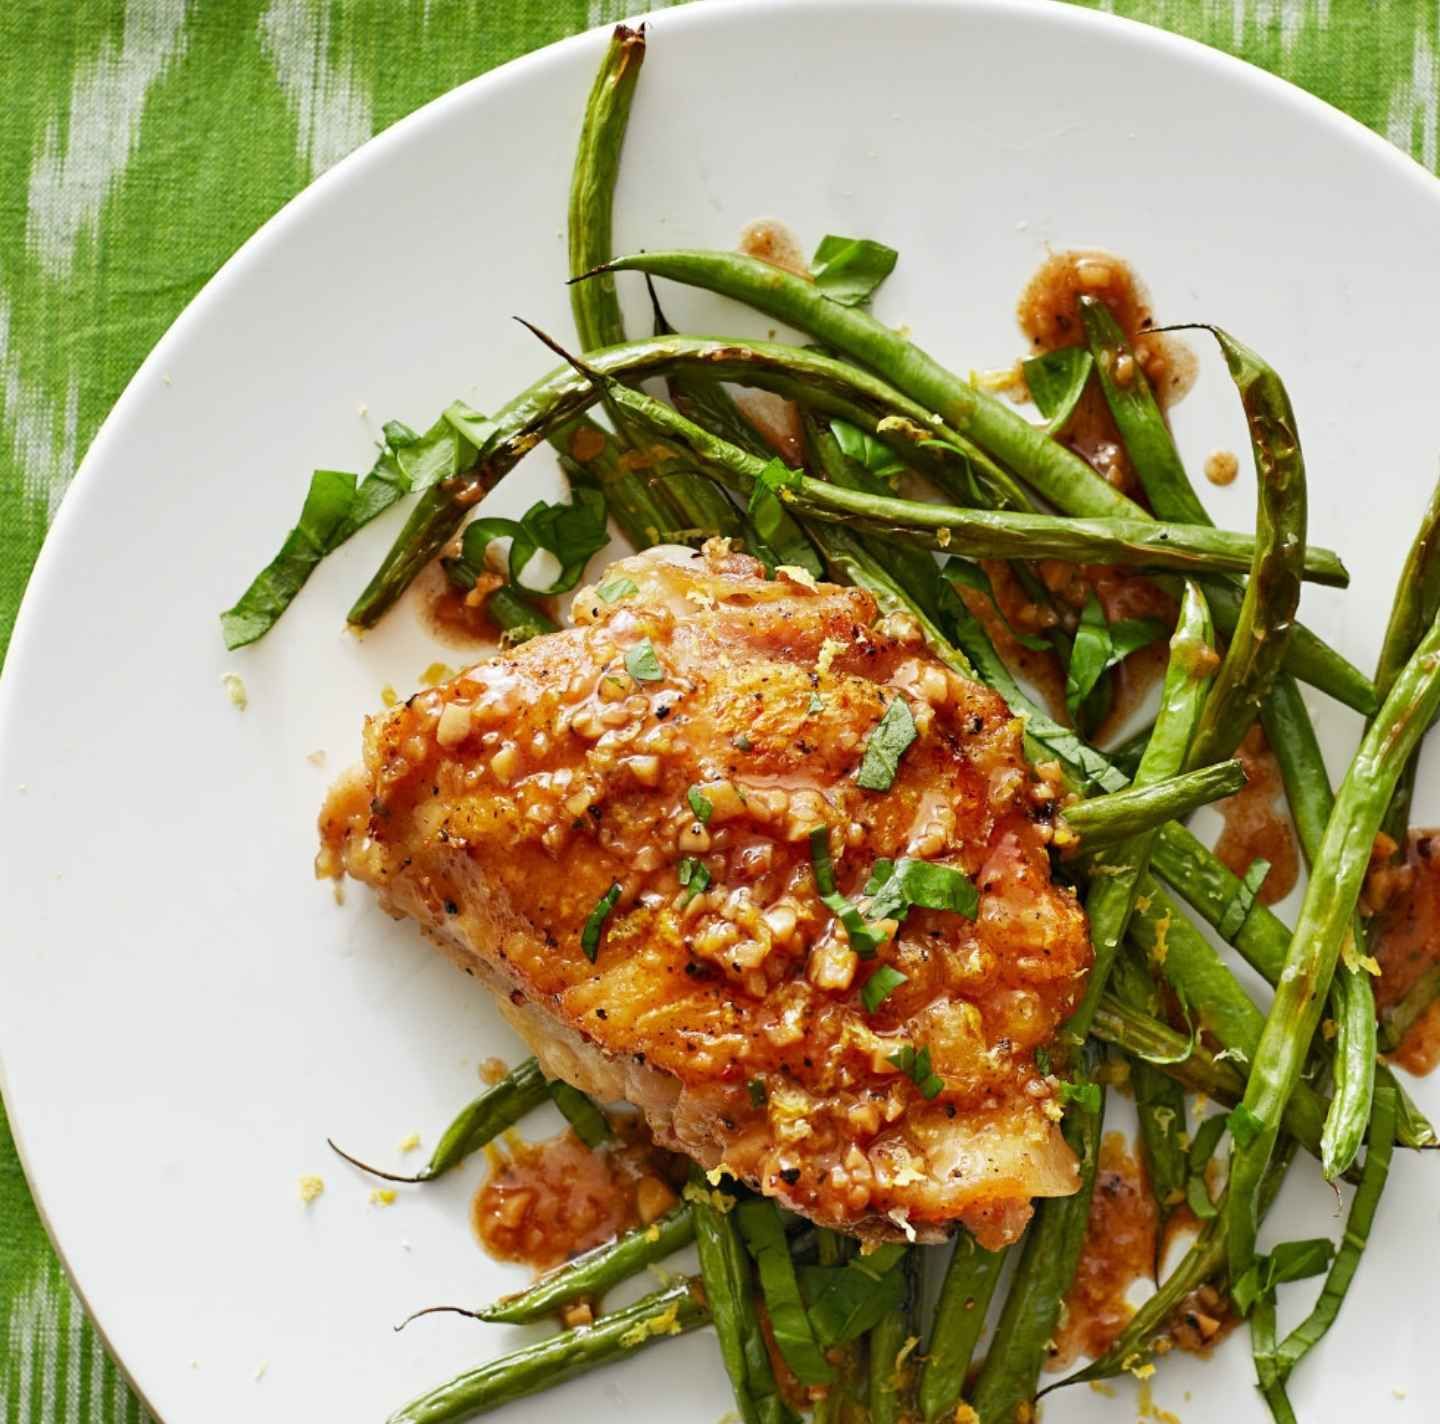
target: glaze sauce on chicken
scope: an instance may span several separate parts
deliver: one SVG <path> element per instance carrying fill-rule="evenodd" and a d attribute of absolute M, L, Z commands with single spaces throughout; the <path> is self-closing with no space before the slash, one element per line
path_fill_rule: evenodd
<path fill-rule="evenodd" d="M 591 1150 L 569 1129 L 548 1139 L 530 1143 L 515 1136 L 488 1151 L 490 1171 L 473 1198 L 471 1213 L 475 1232 L 485 1250 L 497 1259 L 527 1264 L 539 1274 L 630 1229 L 649 1224 L 677 1203 L 685 1166 L 675 1155 L 656 1148 L 637 1118 L 629 1114 L 615 1117 L 616 1140 Z"/>

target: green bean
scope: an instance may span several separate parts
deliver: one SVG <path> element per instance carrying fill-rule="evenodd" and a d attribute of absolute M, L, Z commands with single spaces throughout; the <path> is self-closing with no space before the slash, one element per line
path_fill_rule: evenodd
<path fill-rule="evenodd" d="M 1152 858 L 1155 870 L 1174 886 L 1206 922 L 1219 929 L 1242 884 L 1192 833 L 1172 821 L 1158 833 Z M 1253 903 L 1239 931 L 1230 940 L 1246 961 L 1272 985 L 1278 981 L 1292 937 L 1292 930 L 1264 905 Z M 1400 1101 L 1398 1143 L 1413 1150 L 1440 1147 L 1440 1137 L 1387 1067 L 1381 1063 L 1375 1070 L 1376 1083 L 1384 1082 L 1395 1090 Z"/>
<path fill-rule="evenodd" d="M 1246 783 L 1246 775 L 1240 761 L 1230 760 L 1211 764 L 1198 770 L 1179 774 L 1145 786 L 1138 778 L 1129 790 L 1085 799 L 1066 808 L 1063 814 L 1067 826 L 1082 838 L 1085 851 L 1111 847 L 1139 833 L 1155 830 L 1169 820 L 1185 817 L 1201 807 L 1238 792 Z"/>
<path fill-rule="evenodd" d="M 764 1335 L 755 1307 L 751 1266 L 730 1213 L 715 1206 L 708 1183 L 698 1167 L 692 1166 L 687 1198 L 694 1208 L 695 1235 L 705 1293 L 742 1424 L 799 1424 L 796 1416 L 785 1402 L 776 1384 Z"/>
<path fill-rule="evenodd" d="M 547 1318 L 563 1306 L 584 1298 L 598 1299 L 608 1290 L 689 1244 L 696 1236 L 692 1205 L 683 1202 L 648 1226 L 634 1229 L 569 1261 L 545 1275 L 521 1292 L 505 1297 L 475 1312 L 476 1317 L 490 1323 L 526 1323 Z"/>
<path fill-rule="evenodd" d="M 959 1229 L 936 1307 L 926 1358 L 922 1362 L 919 1386 L 919 1407 L 926 1424 L 950 1418 L 957 1408 L 1008 1250 L 988 1251 L 978 1245 L 967 1231 Z"/>
<path fill-rule="evenodd" d="M 1165 1224 L 1183 1199 L 1189 1171 L 1182 1143 L 1187 1131 L 1187 1105 L 1181 1072 L 1204 1051 L 1195 1034 L 1188 1040 L 1176 1033 L 1169 1047 L 1152 1056 L 1172 1060 L 1165 1068 L 1141 1055 L 1130 1054 L 1130 1081 L 1138 1119 L 1140 1148 L 1147 1182 L 1157 1210 L 1156 1252 L 1158 1281 L 1158 1255 L 1166 1238 Z M 1109 1004 L 1126 1013 L 1144 1014 L 1149 1023 L 1168 1031 L 1168 1026 L 1158 1022 L 1163 1009 L 1158 983 L 1131 943 L 1122 946 L 1110 971 L 1110 995 L 1102 997 L 1090 1030 L 1103 1041 L 1114 1042 L 1101 1025 Z M 1243 1092 L 1243 1080 L 1236 1081 L 1237 1094 Z M 1225 1076 L 1226 1064 L 1219 1064 L 1220 1074 Z"/>
<path fill-rule="evenodd" d="M 645 32 L 620 25 L 614 29 L 586 103 L 572 171 L 567 224 L 568 260 L 571 277 L 588 271 L 612 256 L 613 202 L 630 111 L 646 52 Z M 582 460 L 603 458 L 596 471 L 606 490 L 608 504 L 620 527 L 639 549 L 686 526 L 697 523 L 670 487 L 658 488 L 625 463 L 617 463 L 616 439 L 590 420 L 578 418 L 548 436 L 556 450 Z M 570 286 L 571 310 L 582 350 L 624 343 L 626 332 L 614 280 L 605 278 Z M 606 441 L 602 456 L 578 456 L 576 450 L 591 451 L 599 435 Z"/>
<path fill-rule="evenodd" d="M 1082 295 L 1079 300 L 1079 311 L 1104 398 L 1150 506 L 1158 519 L 1187 524 L 1209 524 L 1213 523 L 1188 478 L 1163 413 L 1140 362 L 1136 360 L 1123 331 L 1109 307 L 1100 299 Z M 1129 357 L 1129 378 L 1122 385 L 1117 374 L 1121 357 Z"/>
<path fill-rule="evenodd" d="M 846 523 L 856 521 L 878 533 L 907 537 L 919 544 L 974 558 L 1051 558 L 1083 563 L 1118 563 L 1187 570 L 1249 567 L 1256 543 L 1247 536 L 1191 526 L 1162 525 L 1142 520 L 1081 520 L 1034 514 L 982 511 L 911 501 L 819 481 L 791 470 L 777 489 L 782 502 L 811 516 Z M 666 404 L 603 375 L 577 360 L 575 367 L 602 383 L 606 398 L 638 423 L 688 451 L 743 495 L 774 465 L 703 429 Z M 1311 550 L 1306 557 L 1306 570 L 1321 582 L 1348 580 L 1341 564 L 1328 550 Z"/>
<path fill-rule="evenodd" d="M 1073 1044 L 1083 1043 L 1107 982 L 1110 968 L 1130 925 L 1140 882 L 1148 865 L 1155 827 L 1175 814 L 1189 788 L 1176 795 L 1174 778 L 1184 763 L 1209 692 L 1211 677 L 1210 649 L 1215 637 L 1205 598 L 1193 583 L 1186 588 L 1173 634 L 1155 731 L 1149 742 L 1130 792 L 1095 798 L 1073 808 L 1081 818 L 1080 834 L 1085 835 L 1083 807 L 1109 806 L 1111 814 L 1100 817 L 1099 830 L 1102 845 L 1109 831 L 1123 830 L 1113 848 L 1088 856 L 1090 881 L 1085 900 L 1094 956 L 1082 1000 L 1060 1032 Z M 1125 802 L 1118 815 L 1114 813 L 1116 800 Z M 1206 796 L 1217 789 L 1212 784 L 1205 787 Z M 1236 766 L 1243 784 L 1243 770 Z"/>
<path fill-rule="evenodd" d="M 1103 995 L 1092 1026 L 1093 1036 L 1125 1053 L 1133 1062 L 1132 1075 L 1141 1068 L 1156 1072 L 1183 1089 L 1204 1095 L 1230 1107 L 1242 1099 L 1248 1072 L 1243 1057 L 1219 1058 L 1200 1042 L 1193 1042 L 1160 1020 L 1125 1002 L 1117 993 Z M 1302 1081 L 1287 1106 L 1283 1120 L 1284 1130 L 1318 1160 L 1327 1103 L 1309 1084 Z M 1174 1129 L 1160 1135 L 1163 1140 L 1174 1139 L 1178 1148 L 1178 1135 L 1184 1131 L 1184 1115 L 1178 1114 L 1173 1119 Z M 1169 1168 L 1164 1179 L 1168 1187 L 1175 1185 L 1175 1170 Z M 1177 1186 L 1183 1188 L 1183 1175 Z"/>
<path fill-rule="evenodd" d="M 1398 1111 L 1397 1095 L 1385 1084 L 1376 1089 L 1374 1111 L 1370 1122 L 1364 1170 L 1347 1218 L 1344 1234 L 1318 1300 L 1308 1316 L 1290 1332 L 1274 1351 L 1276 1370 L 1282 1381 L 1329 1330 L 1337 1318 L 1368 1241 L 1380 1199 L 1386 1183 L 1393 1151 Z"/>
<path fill-rule="evenodd" d="M 593 1325 L 567 1330 L 489 1362 L 410 1402 L 389 1416 L 388 1424 L 450 1424 L 492 1411 L 502 1405 L 555 1386 L 598 1367 L 627 1357 L 672 1335 L 686 1333 L 709 1323 L 711 1313 L 701 1298 L 698 1281 L 683 1277 L 624 1309 L 599 1318 Z"/>
<path fill-rule="evenodd" d="M 637 253 L 606 264 L 606 271 L 633 270 L 668 278 L 734 298 L 810 333 L 825 345 L 884 375 L 895 387 L 931 411 L 959 433 L 996 456 L 1064 513 L 1085 517 L 1145 518 L 1145 511 L 1113 487 L 1069 449 L 1052 440 L 1006 404 L 967 384 L 899 334 L 862 310 L 844 307 L 825 298 L 812 284 L 768 264 L 733 253 L 697 251 Z M 1306 630 L 1296 627 L 1287 664 L 1296 675 L 1365 713 L 1375 706 L 1374 688 L 1362 674 Z M 1207 587 L 1215 620 L 1223 633 L 1231 633 L 1242 607 L 1235 589 Z"/>
<path fill-rule="evenodd" d="M 735 1209 L 737 1224 L 757 1270 L 773 1339 L 788 1368 L 804 1386 L 824 1386 L 833 1384 L 836 1378 L 811 1328 L 775 1201 L 761 1197 L 750 1197 L 740 1201 Z"/>
<path fill-rule="evenodd" d="M 834 1364 L 837 1376 L 837 1384 L 817 1393 L 812 1416 L 813 1424 L 845 1424 L 857 1402 L 868 1394 L 868 1382 L 864 1366 L 862 1342 L 854 1341 L 830 1349 L 826 1355 Z M 854 1241 L 830 1229 L 820 1228 L 816 1230 L 818 1264 L 824 1267 L 835 1267 L 845 1264 Z"/>
<path fill-rule="evenodd" d="M 506 583 L 486 596 L 485 611 L 488 619 L 501 629 L 504 641 L 512 645 L 517 645 L 537 636 L 557 631 L 559 626 L 540 608 L 533 603 L 516 587 Z"/>
<path fill-rule="evenodd" d="M 869 1387 L 868 1394 L 869 1424 L 900 1424 L 906 1413 L 906 1401 L 910 1394 L 907 1344 L 913 1350 L 917 1288 L 918 1252 L 912 1247 L 897 1268 L 906 1280 L 906 1293 L 900 1309 L 887 1313 L 868 1333 Z"/>
<path fill-rule="evenodd" d="M 1231 1151 L 1231 1207 L 1228 1249 L 1231 1272 L 1237 1276 L 1247 1268 L 1254 1254 L 1259 1184 L 1278 1137 L 1280 1116 L 1298 1078 L 1315 1031 L 1370 860 L 1374 840 L 1399 773 L 1440 705 L 1440 622 L 1436 621 L 1395 680 L 1377 719 L 1366 734 L 1341 787 L 1307 889 L 1296 930 L 1252 1066 L 1242 1110 L 1250 1129 Z"/>
<path fill-rule="evenodd" d="M 1073 1101 L 1066 1113 L 1064 1135 L 1079 1161 L 1080 1186 L 1073 1196 L 1044 1199 L 1037 1204 L 994 1335 L 969 1402 L 983 1424 L 1010 1424 L 1019 1406 L 1035 1400 L 1039 1377 L 1059 1316 L 1063 1296 L 1070 1286 L 1082 1250 L 1096 1176 L 1104 1109 L 1103 1090 L 1097 1108 Z"/>
<path fill-rule="evenodd" d="M 564 428 L 599 398 L 592 382 L 566 368 L 553 372 L 525 390 L 489 420 L 461 402 L 453 403 L 444 417 L 466 441 L 455 440 L 443 476 L 427 486 L 380 567 L 346 617 L 354 626 L 372 627 L 424 567 L 443 550 L 470 509 L 541 439 Z M 748 343 L 679 336 L 649 339 L 589 353 L 588 365 L 604 374 L 629 382 L 690 370 L 716 381 L 733 381 L 766 389 L 856 424 L 873 433 L 884 416 L 897 415 L 920 423 L 932 420 L 928 413 L 880 380 L 852 366 L 811 351 L 768 343 Z M 654 506 L 631 528 L 610 484 L 606 496 L 628 536 L 639 544 L 655 543 L 673 519 Z M 616 451 L 608 467 L 615 483 L 625 474 Z M 598 425 L 601 451 L 616 444 Z M 587 455 L 595 441 L 593 432 L 578 448 Z M 937 438 L 948 440 L 953 432 L 936 425 Z"/>
<path fill-rule="evenodd" d="M 1359 1151 L 1371 1113 L 1376 1064 L 1377 1032 L 1374 996 L 1369 977 L 1359 962 L 1368 944 L 1365 926 L 1358 913 L 1351 920 L 1354 954 L 1337 965 L 1330 992 L 1331 1011 L 1337 1028 L 1332 1069 L 1334 1094 L 1323 1141 L 1323 1172 L 1329 1181 L 1348 1169 Z M 1311 875 L 1333 810 L 1334 796 L 1314 729 L 1295 681 L 1282 673 L 1261 711 L 1266 736 L 1278 763 L 1298 836 Z"/>
<path fill-rule="evenodd" d="M 1302 552 L 1306 541 L 1307 509 L 1305 470 L 1294 416 L 1287 393 L 1277 374 L 1257 355 L 1218 327 L 1207 327 L 1218 341 L 1241 397 L 1249 428 L 1257 476 L 1257 502 L 1255 558 L 1236 626 L 1192 747 L 1189 766 L 1202 765 L 1232 755 L 1255 719 L 1282 665 L 1300 595 Z"/>
<path fill-rule="evenodd" d="M 663 540 L 678 523 L 679 516 L 670 504 L 666 503 L 653 482 L 643 480 L 631 467 L 633 456 L 622 439 L 586 416 L 578 415 L 548 434 L 546 438 L 557 453 L 559 463 L 573 485 L 578 478 L 603 492 L 608 510 L 633 548 L 643 549 Z M 455 519 L 456 528 L 466 512 L 462 508 Z"/>
<path fill-rule="evenodd" d="M 1209 1281 L 1224 1276 L 1226 1261 L 1225 1233 L 1229 1202 L 1228 1193 L 1220 1202 L 1216 1217 L 1203 1225 L 1184 1257 L 1152 1296 L 1145 1300 L 1105 1352 L 1085 1367 L 1050 1386 L 1046 1391 L 1118 1375 L 1141 1365 L 1179 1307 L 1194 1292 Z M 1292 1140 L 1283 1140 L 1263 1180 L 1259 1204 L 1262 1218 L 1274 1202 L 1296 1148 Z"/>
<path fill-rule="evenodd" d="M 442 1175 L 492 1140 L 550 1098 L 548 1083 L 536 1060 L 532 1057 L 508 1072 L 505 1077 L 471 1102 L 457 1115 L 442 1135 L 424 1169 L 416 1175 L 400 1175 L 381 1171 L 358 1160 L 327 1139 L 332 1149 L 345 1160 L 364 1171 L 386 1180 L 407 1183 L 425 1182 Z"/>

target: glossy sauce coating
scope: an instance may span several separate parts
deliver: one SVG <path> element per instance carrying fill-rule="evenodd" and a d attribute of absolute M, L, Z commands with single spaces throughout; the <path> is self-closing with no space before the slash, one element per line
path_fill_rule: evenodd
<path fill-rule="evenodd" d="M 1440 831 L 1412 830 L 1409 835 L 1402 864 L 1372 873 L 1366 887 L 1366 899 L 1383 902 L 1373 921 L 1371 949 L 1383 972 L 1375 985 L 1376 1000 L 1381 1009 L 1398 1001 L 1440 960 Z M 1430 1006 L 1411 1026 L 1391 1060 L 1411 1073 L 1424 1076 L 1440 1065 L 1440 1001 Z"/>
<path fill-rule="evenodd" d="M 1257 722 L 1235 753 L 1249 779 L 1240 792 L 1215 804 L 1225 823 L 1214 854 L 1236 875 L 1243 877 L 1256 857 L 1268 860 L 1271 867 L 1256 897 L 1267 906 L 1284 898 L 1294 887 L 1299 874 L 1300 860 L 1297 838 L 1286 807 L 1284 788 L 1277 761 L 1266 743 L 1263 730 Z"/>

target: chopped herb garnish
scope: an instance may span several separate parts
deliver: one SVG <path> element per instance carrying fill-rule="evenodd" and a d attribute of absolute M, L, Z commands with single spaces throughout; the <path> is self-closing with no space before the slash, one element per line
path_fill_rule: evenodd
<path fill-rule="evenodd" d="M 904 472 L 905 466 L 886 444 L 872 435 L 842 420 L 831 420 L 830 429 L 843 454 L 882 479 L 893 480 Z"/>
<path fill-rule="evenodd" d="M 1325 1237 L 1280 1243 L 1267 1255 L 1259 1256 L 1232 1289 L 1232 1299 L 1243 1314 L 1247 1314 L 1258 1300 L 1273 1293 L 1278 1285 L 1319 1275 L 1327 1269 L 1334 1251 L 1333 1243 Z"/>
<path fill-rule="evenodd" d="M 664 673 L 650 639 L 645 639 L 626 650 L 624 658 L 625 667 L 636 682 L 650 682 L 663 680 Z"/>
<path fill-rule="evenodd" d="M 682 904 L 687 904 L 711 884 L 711 875 L 707 866 L 698 859 L 686 857 L 677 864 L 677 878 L 681 886 L 688 891 Z"/>
<path fill-rule="evenodd" d="M 975 919 L 979 906 L 979 892 L 968 876 L 953 867 L 917 859 L 903 858 L 897 862 L 882 858 L 877 860 L 863 893 L 873 897 L 869 912 L 871 920 L 903 920 L 912 907 L 951 911 Z"/>
<path fill-rule="evenodd" d="M 1073 718 L 1094 691 L 1104 673 L 1132 653 L 1164 636 L 1165 626 L 1157 619 L 1129 619 L 1108 623 L 1098 598 L 1092 590 L 1087 599 L 1075 635 L 1067 674 L 1066 693 L 1067 706 Z"/>
<path fill-rule="evenodd" d="M 867 305 L 876 289 L 895 267 L 898 257 L 896 250 L 874 240 L 827 235 L 819 243 L 810 264 L 815 286 L 827 297 L 845 306 Z"/>
<path fill-rule="evenodd" d="M 1099 1112 L 1102 1099 L 1100 1084 L 1084 1079 L 1078 1076 L 1071 1080 L 1062 1080 L 1059 1086 L 1059 1095 L 1062 1103 L 1070 1103 L 1091 1112 Z"/>
<path fill-rule="evenodd" d="M 932 1071 L 929 1048 L 921 1046 L 918 1050 L 913 1045 L 905 1045 L 896 1053 L 888 1056 L 888 1061 L 896 1067 L 914 1082 L 924 1098 L 933 1099 L 944 1089 L 943 1079 Z"/>
<path fill-rule="evenodd" d="M 1034 1060 L 1038 1069 L 1042 1075 L 1049 1076 L 1052 1071 L 1052 1062 L 1049 1052 L 1043 1047 L 1038 1047 L 1034 1054 Z"/>
<path fill-rule="evenodd" d="M 1228 1127 L 1234 1142 L 1242 1148 L 1249 1146 L 1263 1130 L 1263 1122 L 1242 1102 L 1229 1113 L 1227 1121 Z"/>
<path fill-rule="evenodd" d="M 873 1014 L 890 994 L 908 979 L 908 976 L 888 965 L 882 965 L 868 978 L 861 991 L 861 999 L 867 1013 Z"/>
<path fill-rule="evenodd" d="M 606 582 L 597 588 L 597 596 L 604 602 L 608 604 L 639 592 L 638 586 L 633 580 L 622 576 Z"/>
<path fill-rule="evenodd" d="M 768 1101 L 768 1093 L 763 1078 L 757 1077 L 751 1079 L 747 1084 L 747 1091 L 751 1105 L 757 1108 L 765 1106 Z"/>
<path fill-rule="evenodd" d="M 384 423 L 382 432 L 388 445 L 394 450 L 405 449 L 418 443 L 421 437 L 415 430 L 403 422 L 396 420 L 391 420 Z"/>
<path fill-rule="evenodd" d="M 865 754 L 855 782 L 865 790 L 888 791 L 895 778 L 901 757 L 916 738 L 917 730 L 908 702 L 903 695 L 898 695 L 891 701 L 867 742 Z"/>
<path fill-rule="evenodd" d="M 297 524 L 289 533 L 275 558 L 257 575 L 234 606 L 220 615 L 225 646 L 232 650 L 253 642 L 268 632 L 300 590 L 320 561 L 336 546 L 350 516 L 356 497 L 356 475 L 344 472 L 315 470 Z"/>
<path fill-rule="evenodd" d="M 753 748 L 753 744 L 750 738 L 743 733 L 735 738 L 734 744 L 737 749 L 743 752 L 750 752 Z"/>
<path fill-rule="evenodd" d="M 556 1079 L 549 1082 L 548 1089 L 550 1096 L 583 1143 L 592 1150 L 610 1139 L 613 1135 L 609 1122 L 599 1107 L 584 1093 L 563 1080 Z"/>
<path fill-rule="evenodd" d="M 713 805 L 697 786 L 691 786 L 687 791 L 687 801 L 693 813 L 702 826 L 708 824 L 713 813 Z"/>
<path fill-rule="evenodd" d="M 608 544 L 605 498 L 599 490 L 576 485 L 572 504 L 537 502 L 518 520 L 499 517 L 478 517 L 467 526 L 462 543 L 464 562 L 474 569 L 484 568 L 488 544 L 499 538 L 510 537 L 509 574 L 512 582 L 527 590 L 547 595 L 567 592 L 577 584 L 591 556 Z M 547 552 L 560 568 L 547 586 L 538 587 L 523 578 L 524 571 L 540 551 Z"/>
<path fill-rule="evenodd" d="M 810 833 L 811 858 L 817 887 L 821 900 L 840 921 L 845 930 L 852 949 L 863 959 L 873 957 L 879 945 L 888 936 L 878 932 L 866 923 L 856 906 L 837 890 L 829 847 L 829 827 L 818 827 Z"/>
<path fill-rule="evenodd" d="M 1270 862 L 1262 858 L 1255 858 L 1251 863 L 1239 887 L 1227 905 L 1220 921 L 1216 928 L 1222 939 L 1231 940 L 1241 931 L 1271 867 Z"/>
<path fill-rule="evenodd" d="M 621 885 L 617 882 L 612 884 L 602 897 L 598 900 L 587 919 L 581 934 L 581 947 L 587 958 L 593 963 L 596 959 L 601 936 L 606 920 L 618 901 L 621 891 Z"/>
<path fill-rule="evenodd" d="M 1046 431 L 1053 437 L 1059 437 L 1073 415 L 1093 369 L 1093 357 L 1087 347 L 1077 346 L 1063 348 L 1023 362 L 1022 367 L 1028 389 L 1038 409 L 1047 422 Z"/>

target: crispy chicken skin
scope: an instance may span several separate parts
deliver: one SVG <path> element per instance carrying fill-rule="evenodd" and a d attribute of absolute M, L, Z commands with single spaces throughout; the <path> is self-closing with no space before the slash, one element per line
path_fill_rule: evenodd
<path fill-rule="evenodd" d="M 603 586 L 576 594 L 573 627 L 500 654 L 365 725 L 363 764 L 335 786 L 321 814 L 319 873 L 365 881 L 392 915 L 412 917 L 456 963 L 488 984 L 545 1069 L 606 1100 L 625 1098 L 644 1111 L 659 1142 L 726 1171 L 817 1222 L 869 1237 L 939 1238 L 958 1220 L 990 1248 L 1016 1239 L 1029 1217 L 1031 1199 L 1075 1191 L 1076 1165 L 1057 1128 L 1056 1082 L 1039 1074 L 1033 1057 L 1077 999 L 1091 957 L 1085 921 L 1072 892 L 1052 884 L 1046 845 L 1051 788 L 1025 765 L 1020 726 L 997 696 L 939 665 L 904 619 L 879 621 L 869 594 L 786 575 L 767 581 L 759 564 L 715 541 L 702 551 L 656 550 L 610 566 Z M 861 959 L 815 887 L 809 836 L 826 825 L 839 889 L 864 908 L 862 890 L 878 858 L 910 856 L 961 868 L 980 889 L 979 915 L 914 909 L 872 959 Z M 855 775 L 889 700 L 907 698 L 918 733 L 888 791 L 862 790 Z M 944 1087 L 931 1099 L 889 1060 L 903 1046 L 925 1047 Z M 613 884 L 620 887 L 592 964 L 581 945 L 586 920 Z M 908 977 L 870 1014 L 859 991 L 881 964 Z M 708 888 L 678 883 L 685 858 L 709 870 Z M 693 787 L 711 810 L 703 825 L 687 796 Z M 633 656 L 648 639 L 658 668 Z"/>

